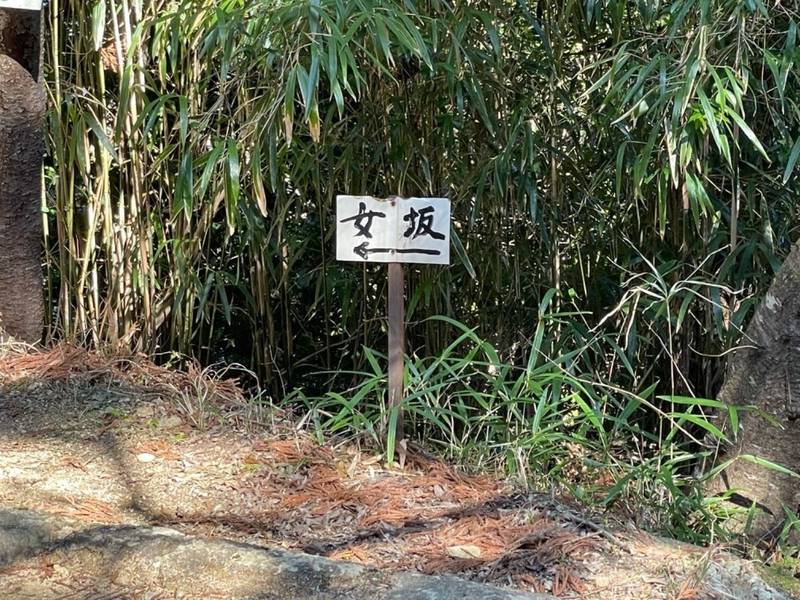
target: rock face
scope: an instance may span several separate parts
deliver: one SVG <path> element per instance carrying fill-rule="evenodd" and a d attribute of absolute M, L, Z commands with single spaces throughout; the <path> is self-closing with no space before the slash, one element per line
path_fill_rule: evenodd
<path fill-rule="evenodd" d="M 44 92 L 29 71 L 8 55 L 4 54 L 0 45 L 0 329 L 15 338 L 30 342 L 38 341 L 41 337 L 43 324 L 42 278 L 41 264 L 42 217 L 40 207 L 42 158 L 44 150 L 42 125 L 45 107 Z"/>
<path fill-rule="evenodd" d="M 750 569 L 742 563 L 731 562 L 727 564 L 710 563 L 705 579 L 707 589 L 716 594 L 720 598 L 734 598 L 738 600 L 790 600 L 788 596 L 772 588 L 768 585 Z"/>
<path fill-rule="evenodd" d="M 191 538 L 170 529 L 129 526 L 117 527 L 100 527 L 69 533 L 69 526 L 60 520 L 26 511 L 4 510 L 0 512 L 0 567 L 21 562 L 34 555 L 81 579 L 84 585 L 87 579 L 100 591 L 104 582 L 129 588 L 166 593 L 169 597 L 282 600 L 555 600 L 552 596 L 524 594 L 449 577 L 434 577 L 411 573 L 392 573 L 308 555 L 263 549 L 238 543 Z"/>
<path fill-rule="evenodd" d="M 758 537 L 778 533 L 785 518 L 784 506 L 795 512 L 800 505 L 800 479 L 791 475 L 768 469 L 739 456 L 755 456 L 787 467 L 800 473 L 800 247 L 796 246 L 781 267 L 767 295 L 747 329 L 741 348 L 734 357 L 719 399 L 739 408 L 740 423 L 739 431 L 730 433 L 734 443 L 721 459 L 735 459 L 712 485 L 713 491 L 734 490 L 746 499 L 748 505 L 751 501 L 764 508 L 754 522 L 753 535 Z M 771 416 L 770 421 L 747 407 L 755 407 Z"/>

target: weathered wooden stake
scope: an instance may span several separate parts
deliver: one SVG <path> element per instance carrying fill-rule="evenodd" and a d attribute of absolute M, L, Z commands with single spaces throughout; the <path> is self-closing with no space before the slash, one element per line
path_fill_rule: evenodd
<path fill-rule="evenodd" d="M 388 263 L 388 315 L 389 321 L 388 344 L 388 373 L 389 407 L 393 408 L 402 404 L 404 394 L 404 357 L 405 335 L 404 312 L 404 274 L 403 265 L 399 263 Z M 398 414 L 395 443 L 397 448 L 403 438 L 404 432 L 403 414 L 401 409 Z"/>

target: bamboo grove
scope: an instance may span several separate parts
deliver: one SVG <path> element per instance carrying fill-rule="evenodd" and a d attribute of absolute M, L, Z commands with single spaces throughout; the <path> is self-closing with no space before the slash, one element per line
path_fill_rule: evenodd
<path fill-rule="evenodd" d="M 799 137 L 797 19 L 794 4 L 751 0 L 568 0 L 557 2 L 526 0 L 51 0 L 48 15 L 49 160 L 46 170 L 46 261 L 51 337 L 194 356 L 206 363 L 237 360 L 253 368 L 276 397 L 297 386 L 325 385 L 315 373 L 358 370 L 369 360 L 362 349 L 384 347 L 385 277 L 381 268 L 337 263 L 333 255 L 335 194 L 446 195 L 454 202 L 453 263 L 449 268 L 414 268 L 408 285 L 409 354 L 435 357 L 458 336 L 444 314 L 490 340 L 506 362 L 523 364 L 541 319 L 543 298 L 553 311 L 537 347 L 549 358 L 583 347 L 569 366 L 629 389 L 712 397 L 723 374 L 723 353 L 735 344 L 745 321 L 797 233 Z"/>

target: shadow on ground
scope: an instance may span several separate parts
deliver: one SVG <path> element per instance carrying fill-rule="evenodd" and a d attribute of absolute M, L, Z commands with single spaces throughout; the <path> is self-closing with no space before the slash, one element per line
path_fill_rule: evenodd
<path fill-rule="evenodd" d="M 247 401 L 232 384 L 201 373 L 173 373 L 135 359 L 104 358 L 71 348 L 0 359 L 0 590 L 12 600 L 157 598 L 438 598 L 512 598 L 514 593 L 455 579 L 430 578 L 416 573 L 453 574 L 473 582 L 507 584 L 530 594 L 546 591 L 564 599 L 605 600 L 624 598 L 715 600 L 757 591 L 761 599 L 786 598 L 747 579 L 747 588 L 737 587 L 749 571 L 745 566 L 730 584 L 719 552 L 672 543 L 635 532 L 613 534 L 548 496 L 522 493 L 494 477 L 466 474 L 430 457 L 410 456 L 404 471 L 382 467 L 379 455 L 351 444 L 335 447 L 319 446 L 284 415 Z M 722 572 L 709 584 L 707 573 Z"/>
<path fill-rule="evenodd" d="M 433 533 L 469 510 L 453 502 L 424 507 L 429 519 L 412 509 L 389 515 L 389 522 L 371 519 L 389 507 L 367 506 L 358 489 L 364 486 L 380 501 L 398 502 L 397 485 L 407 475 L 385 472 L 378 464 L 358 465 L 352 459 L 362 457 L 357 451 L 347 456 L 351 473 L 333 481 L 330 469 L 339 459 L 288 427 L 244 428 L 242 414 L 254 410 L 224 386 L 222 398 L 207 392 L 217 384 L 195 380 L 158 381 L 143 377 L 143 385 L 118 374 L 119 364 L 73 370 L 74 354 L 51 358 L 37 376 L 0 370 L 0 506 L 9 507 L 0 511 L 0 555 L 4 574 L 55 564 L 62 575 L 82 573 L 90 579 L 79 584 L 97 587 L 98 578 L 108 585 L 157 585 L 143 575 L 152 573 L 171 590 L 188 581 L 204 592 L 200 597 L 213 597 L 217 577 L 223 584 L 220 597 L 291 597 L 292 590 L 303 590 L 301 597 L 359 597 L 357 586 L 373 589 L 379 572 L 311 557 L 298 558 L 279 550 L 266 551 L 226 542 L 220 547 L 206 548 L 200 539 L 174 537 L 163 525 L 211 538 L 231 538 L 249 543 L 326 554 L 343 553 L 355 543 L 377 546 L 422 530 Z M 280 556 L 283 564 L 264 564 L 256 579 L 238 572 L 238 560 L 225 560 L 226 552 L 238 557 L 246 551 L 258 565 L 268 556 Z M 316 577 L 339 564 L 347 571 L 357 569 L 359 576 L 349 584 L 337 570 L 337 584 Z M 491 497 L 470 507 L 473 515 L 491 510 L 496 502 Z M 344 480 L 353 482 L 353 493 L 347 497 Z M 280 595 L 257 587 L 274 584 Z M 246 587 L 233 590 L 231 576 Z M 354 588 L 342 596 L 339 584 Z M 211 577 L 198 582 L 198 571 Z M 367 482 L 362 471 L 374 476 Z"/>

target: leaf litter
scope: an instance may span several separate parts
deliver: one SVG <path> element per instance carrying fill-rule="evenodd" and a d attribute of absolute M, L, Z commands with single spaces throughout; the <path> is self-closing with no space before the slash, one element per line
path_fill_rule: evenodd
<path fill-rule="evenodd" d="M 0 505 L 45 511 L 89 524 L 146 524 L 168 526 L 191 535 L 231 539 L 264 546 L 281 547 L 382 568 L 455 575 L 468 579 L 572 598 L 712 599 L 701 588 L 698 572 L 706 550 L 657 540 L 635 531 L 611 532 L 562 500 L 523 489 L 493 474 L 467 472 L 421 452 L 409 451 L 403 469 L 385 466 L 378 452 L 354 442 L 320 446 L 310 433 L 298 430 L 293 416 L 273 407 L 254 407 L 234 379 L 224 378 L 190 364 L 182 371 L 161 367 L 142 357 L 91 352 L 64 344 L 48 351 L 0 352 Z M 199 393 L 205 398 L 207 415 L 191 414 L 196 408 L 186 398 Z"/>

